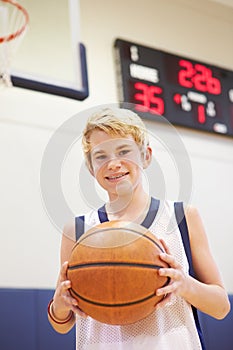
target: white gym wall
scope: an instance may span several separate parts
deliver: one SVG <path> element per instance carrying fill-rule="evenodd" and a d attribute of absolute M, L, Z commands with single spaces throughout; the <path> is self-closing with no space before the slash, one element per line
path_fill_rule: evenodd
<path fill-rule="evenodd" d="M 117 37 L 227 68 L 233 70 L 233 7 L 215 1 L 203 0 L 115 0 L 80 0 L 81 40 L 86 47 L 90 95 L 86 100 L 82 102 L 17 88 L 0 90 L 0 135 L 1 169 L 0 186 L 1 190 L 0 253 L 0 287 L 47 288 L 54 288 L 59 268 L 59 251 L 61 234 L 52 223 L 47 215 L 41 199 L 40 186 L 40 170 L 43 153 L 50 138 L 59 126 L 77 113 L 97 105 L 117 102 L 117 91 L 113 53 L 113 42 Z M 177 129 L 188 151 L 193 171 L 192 203 L 198 207 L 204 222 L 212 250 L 223 276 L 228 292 L 233 293 L 233 277 L 231 269 L 233 240 L 232 235 L 233 218 L 232 213 L 233 184 L 233 139 L 179 128 Z M 74 182 L 79 179 L 74 173 L 82 163 L 81 153 L 78 145 L 68 158 L 64 170 L 63 186 L 69 201 L 78 215 L 88 210 L 88 205 L 78 191 L 72 192 Z M 151 122 L 146 122 L 151 132 L 156 134 L 158 125 Z M 171 183 L 173 174 L 169 174 Z"/>

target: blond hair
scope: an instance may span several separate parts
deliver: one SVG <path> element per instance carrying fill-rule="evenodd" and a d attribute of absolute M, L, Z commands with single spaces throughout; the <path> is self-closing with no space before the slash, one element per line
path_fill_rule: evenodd
<path fill-rule="evenodd" d="M 105 132 L 110 135 L 118 135 L 122 137 L 132 136 L 142 152 L 146 149 L 146 147 L 149 143 L 148 134 L 145 126 L 140 117 L 135 113 L 130 110 L 121 108 L 105 108 L 94 114 L 90 116 L 88 120 L 85 128 L 83 132 L 82 144 L 85 160 L 90 171 L 92 168 L 90 153 L 91 149 L 90 138 L 91 133 L 95 130 L 100 130 Z"/>

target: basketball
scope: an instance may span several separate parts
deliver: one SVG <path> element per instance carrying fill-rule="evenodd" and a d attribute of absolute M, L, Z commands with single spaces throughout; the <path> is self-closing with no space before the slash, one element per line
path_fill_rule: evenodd
<path fill-rule="evenodd" d="M 135 323 L 151 314 L 154 310 L 156 305 L 164 296 L 155 296 L 155 291 L 159 288 L 166 285 L 169 281 L 168 277 L 161 276 L 157 273 L 160 267 L 167 267 L 168 265 L 160 259 L 159 255 L 163 250 L 158 239 L 147 229 L 140 225 L 134 223 L 118 221 L 110 221 L 98 225 L 85 232 L 76 243 L 72 250 L 68 267 L 68 278 L 71 282 L 70 294 L 78 300 L 79 306 L 85 313 L 100 322 L 115 325 L 123 325 Z"/>

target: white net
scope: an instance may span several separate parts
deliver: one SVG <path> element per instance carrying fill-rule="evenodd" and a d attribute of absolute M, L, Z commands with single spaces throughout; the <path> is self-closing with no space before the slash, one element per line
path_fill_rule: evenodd
<path fill-rule="evenodd" d="M 14 55 L 19 46 L 26 31 L 27 26 L 29 18 L 27 11 L 18 3 L 12 0 L 0 0 L 0 86 L 12 86 L 10 75 L 11 66 Z"/>

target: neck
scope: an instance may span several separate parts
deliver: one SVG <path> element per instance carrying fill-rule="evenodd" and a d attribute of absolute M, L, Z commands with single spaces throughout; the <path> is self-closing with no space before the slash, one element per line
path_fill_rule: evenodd
<path fill-rule="evenodd" d="M 142 189 L 139 191 L 135 191 L 126 195 L 120 196 L 114 200 L 110 200 L 106 205 L 106 209 L 109 220 L 120 220 L 131 221 L 139 223 L 143 221 L 148 211 L 150 203 L 150 196 Z"/>

